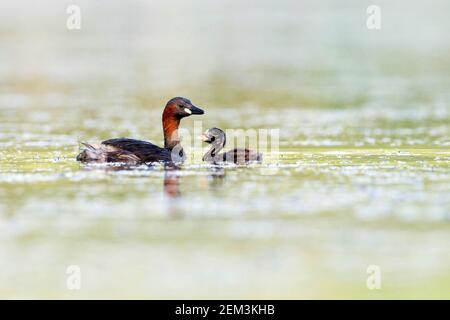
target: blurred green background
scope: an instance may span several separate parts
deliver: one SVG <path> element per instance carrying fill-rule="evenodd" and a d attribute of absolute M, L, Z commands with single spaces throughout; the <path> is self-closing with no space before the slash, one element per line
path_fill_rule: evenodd
<path fill-rule="evenodd" d="M 0 296 L 6 298 L 450 298 L 449 216 L 450 212 L 450 80 L 449 1 L 290 1 L 222 1 L 16 1 L 1 2 L 0 8 Z M 206 110 L 205 116 L 183 120 L 182 127 L 192 131 L 195 121 L 202 121 L 203 128 L 280 128 L 280 154 L 265 154 L 265 163 L 244 168 L 215 169 L 198 161 L 176 171 L 166 172 L 160 167 L 121 172 L 100 167 L 85 167 L 74 161 L 81 141 L 94 142 L 113 137 L 128 136 L 162 144 L 161 111 L 168 98 L 184 95 Z M 381 7 L 381 30 L 366 29 L 366 8 L 373 3 Z M 381 290 L 366 289 L 367 266 L 378 265 L 383 273 Z M 80 290 L 67 290 L 67 266 L 80 265 L 83 283 Z M 68 4 L 81 6 L 81 30 L 66 29 Z M 201 155 L 205 150 L 198 147 L 190 152 Z"/>

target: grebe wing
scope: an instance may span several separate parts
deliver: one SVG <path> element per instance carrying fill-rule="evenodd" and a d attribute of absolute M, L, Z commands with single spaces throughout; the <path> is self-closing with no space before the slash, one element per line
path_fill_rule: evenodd
<path fill-rule="evenodd" d="M 122 149 L 136 148 L 156 148 L 163 149 L 151 143 L 146 141 L 127 138 L 114 138 L 116 139 L 111 139 L 103 141 L 102 144 L 111 146 Z"/>
<path fill-rule="evenodd" d="M 127 154 L 131 154 L 137 157 L 144 162 L 167 161 L 171 161 L 171 152 L 168 150 L 160 147 L 149 142 L 140 140 L 125 138 L 117 138 L 115 139 L 110 139 L 102 142 L 102 144 L 108 146 L 112 147 L 118 151 L 123 151 L 124 155 Z"/>
<path fill-rule="evenodd" d="M 223 154 L 224 161 L 238 163 L 243 163 L 253 161 L 262 161 L 262 155 L 252 150 L 240 148 L 235 148 Z"/>

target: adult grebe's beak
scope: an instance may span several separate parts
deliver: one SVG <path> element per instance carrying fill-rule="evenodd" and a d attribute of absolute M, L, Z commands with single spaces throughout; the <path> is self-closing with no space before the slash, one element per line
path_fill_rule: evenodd
<path fill-rule="evenodd" d="M 189 107 L 190 108 L 185 108 L 191 112 L 188 112 L 188 113 L 196 115 L 199 115 L 204 114 L 204 111 L 201 109 L 191 104 Z"/>

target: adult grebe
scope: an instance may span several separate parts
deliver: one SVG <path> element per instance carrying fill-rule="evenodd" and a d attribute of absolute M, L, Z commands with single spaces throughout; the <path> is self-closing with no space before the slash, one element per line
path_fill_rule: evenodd
<path fill-rule="evenodd" d="M 214 163 L 223 162 L 232 162 L 237 164 L 241 164 L 246 163 L 252 161 L 262 161 L 262 156 L 261 154 L 248 149 L 236 148 L 224 153 L 218 153 L 222 150 L 226 143 L 226 137 L 225 132 L 218 128 L 211 128 L 206 131 L 202 136 L 203 141 L 212 145 L 210 149 L 206 153 L 203 157 L 203 161 Z"/>
<path fill-rule="evenodd" d="M 180 162 L 184 160 L 185 156 L 179 140 L 178 131 L 180 120 L 185 117 L 192 115 L 199 115 L 204 114 L 203 110 L 193 105 L 190 100 L 180 97 L 176 97 L 169 100 L 164 109 L 162 116 L 162 121 L 164 136 L 164 149 L 149 142 L 126 138 L 117 138 L 104 141 L 98 146 L 94 146 L 86 143 L 82 143 L 86 148 L 77 156 L 77 160 L 83 162 L 95 162 L 99 163 L 110 162 L 119 162 L 133 165 L 152 162 Z"/>

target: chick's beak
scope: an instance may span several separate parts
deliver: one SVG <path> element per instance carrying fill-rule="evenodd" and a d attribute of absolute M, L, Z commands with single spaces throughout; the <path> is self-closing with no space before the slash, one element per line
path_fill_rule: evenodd
<path fill-rule="evenodd" d="M 200 139 L 204 142 L 210 142 L 210 141 L 209 137 L 204 134 L 203 133 L 200 137 Z"/>

